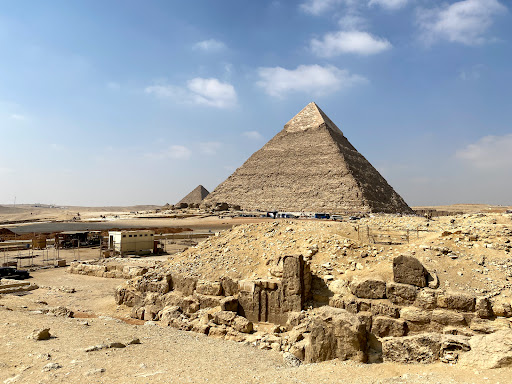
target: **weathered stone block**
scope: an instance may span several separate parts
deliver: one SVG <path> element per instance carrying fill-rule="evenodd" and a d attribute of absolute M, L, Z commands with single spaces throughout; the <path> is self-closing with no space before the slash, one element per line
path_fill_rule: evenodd
<path fill-rule="evenodd" d="M 395 318 L 399 318 L 400 312 L 400 308 L 393 304 L 385 300 L 381 301 L 377 301 L 373 302 L 370 310 L 372 314 L 377 315 L 382 315 L 391 317 Z"/>
<path fill-rule="evenodd" d="M 480 369 L 489 369 L 507 367 L 512 366 L 512 330 L 509 329 L 496 332 L 492 334 L 472 337 L 469 342 L 471 349 L 470 351 L 463 354 L 459 357 L 459 364 L 465 366 L 469 366 Z"/>
<path fill-rule="evenodd" d="M 400 283 L 414 285 L 420 287 L 427 287 L 427 280 L 428 272 L 419 260 L 413 257 L 409 256 L 397 256 L 393 261 L 393 268 L 394 280 L 396 283 Z"/>
<path fill-rule="evenodd" d="M 414 303 L 415 306 L 425 309 L 433 309 L 437 308 L 437 298 L 440 292 L 439 290 L 435 290 L 426 288 L 422 289 L 417 293 L 416 300 Z"/>
<path fill-rule="evenodd" d="M 172 289 L 182 292 L 185 295 L 192 295 L 196 289 L 197 279 L 193 277 L 181 275 L 182 274 L 172 273 Z"/>
<path fill-rule="evenodd" d="M 212 308 L 220 306 L 222 300 L 222 296 L 216 296 L 206 295 L 195 293 L 194 296 L 199 303 L 200 308 L 203 309 L 208 308 Z"/>
<path fill-rule="evenodd" d="M 344 310 L 327 307 L 323 307 L 311 324 L 311 332 L 308 338 L 305 348 L 305 361 L 309 363 L 325 361 L 337 358 L 341 360 L 354 360 L 360 362 L 366 362 L 367 358 L 367 333 L 364 325 L 355 315 L 351 314 Z"/>
<path fill-rule="evenodd" d="M 167 307 L 166 307 L 160 311 L 160 319 L 164 324 L 169 325 L 172 319 L 175 319 L 180 317 L 183 313 L 182 309 L 180 307 L 176 306 L 169 306 Z"/>
<path fill-rule="evenodd" d="M 505 317 L 507 318 L 512 317 L 512 308 L 510 304 L 502 301 L 495 301 L 493 302 L 492 303 L 492 310 L 494 315 L 500 317 Z"/>
<path fill-rule="evenodd" d="M 225 311 L 219 311 L 214 314 L 213 322 L 216 324 L 221 325 L 226 325 L 230 326 L 233 322 L 236 317 L 237 316 L 235 312 Z"/>
<path fill-rule="evenodd" d="M 437 309 L 432 312 L 431 320 L 436 323 L 448 326 L 462 326 L 467 325 L 463 314 L 456 312 L 448 310 L 441 309 Z"/>
<path fill-rule="evenodd" d="M 227 276 L 225 276 L 221 278 L 221 283 L 223 291 L 226 296 L 233 296 L 237 295 L 239 291 L 238 286 L 238 281 L 231 278 Z"/>
<path fill-rule="evenodd" d="M 407 325 L 406 321 L 399 319 L 395 319 L 383 316 L 377 316 L 373 318 L 371 332 L 375 335 L 379 337 L 385 337 L 389 336 L 398 337 L 405 336 L 407 333 Z"/>
<path fill-rule="evenodd" d="M 355 279 L 351 282 L 350 287 L 351 292 L 358 298 L 375 299 L 380 299 L 385 298 L 386 294 L 386 284 L 383 280 L 379 279 L 369 278 L 358 278 L 360 279 Z"/>
<path fill-rule="evenodd" d="M 238 332 L 245 333 L 251 333 L 253 330 L 253 323 L 251 322 L 245 318 L 240 316 L 236 316 L 232 322 L 231 324 L 232 328 Z"/>
<path fill-rule="evenodd" d="M 386 291 L 386 295 L 389 300 L 395 304 L 411 304 L 415 301 L 417 294 L 418 288 L 409 284 L 393 283 L 392 282 L 387 284 Z"/>
<path fill-rule="evenodd" d="M 441 335 L 436 333 L 425 333 L 419 335 L 399 337 L 389 337 L 382 340 L 382 356 L 384 362 L 409 363 L 432 363 L 440 359 Z"/>
<path fill-rule="evenodd" d="M 481 318 L 485 319 L 493 317 L 493 315 L 491 303 L 488 297 L 477 297 L 476 299 L 475 306 L 475 310 L 478 316 Z"/>
<path fill-rule="evenodd" d="M 237 298 L 233 296 L 229 296 L 222 299 L 221 298 L 220 304 L 221 310 L 226 311 L 238 312 L 238 300 Z"/>
<path fill-rule="evenodd" d="M 475 296 L 468 294 L 464 293 L 452 292 L 443 292 L 438 295 L 437 299 L 437 303 L 439 307 L 444 308 L 467 312 L 473 312 L 475 309 L 475 304 L 476 300 Z"/>
<path fill-rule="evenodd" d="M 504 321 L 496 320 L 492 321 L 485 319 L 477 318 L 473 318 L 470 323 L 470 329 L 478 333 L 483 334 L 481 333 L 488 334 L 493 333 L 503 329 L 510 329 L 510 323 L 504 319 L 500 319 Z"/>
<path fill-rule="evenodd" d="M 213 296 L 218 296 L 222 295 L 222 288 L 221 283 L 216 281 L 214 282 L 202 280 L 197 281 L 196 289 L 196 293 L 204 295 Z"/>
<path fill-rule="evenodd" d="M 421 324 L 425 324 L 430 323 L 431 319 L 431 312 L 423 310 L 419 308 L 413 307 L 405 307 L 400 310 L 400 318 L 412 323 Z"/>

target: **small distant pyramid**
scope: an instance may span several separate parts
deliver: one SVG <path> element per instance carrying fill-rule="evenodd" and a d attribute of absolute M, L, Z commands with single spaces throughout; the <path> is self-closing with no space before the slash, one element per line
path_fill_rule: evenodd
<path fill-rule="evenodd" d="M 199 185 L 181 200 L 177 204 L 183 203 L 192 204 L 190 203 L 197 204 L 198 204 L 202 202 L 209 194 L 209 192 L 201 185 Z"/>
<path fill-rule="evenodd" d="M 371 212 L 412 213 L 411 209 L 378 172 L 350 143 L 339 128 L 334 124 L 316 104 L 311 102 L 286 124 L 282 130 L 253 155 L 206 198 L 203 203 L 213 204 L 223 202 L 240 205 L 243 209 L 268 211 L 272 210 L 316 212 Z"/>

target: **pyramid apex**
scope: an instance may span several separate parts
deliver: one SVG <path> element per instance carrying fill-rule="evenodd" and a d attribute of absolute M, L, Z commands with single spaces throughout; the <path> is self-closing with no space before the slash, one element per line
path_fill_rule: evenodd
<path fill-rule="evenodd" d="M 298 113 L 289 121 L 284 125 L 284 130 L 288 132 L 298 132 L 308 130 L 306 129 L 316 128 L 324 124 L 326 127 L 343 135 L 341 131 L 331 120 L 320 108 L 315 102 L 310 102 Z"/>

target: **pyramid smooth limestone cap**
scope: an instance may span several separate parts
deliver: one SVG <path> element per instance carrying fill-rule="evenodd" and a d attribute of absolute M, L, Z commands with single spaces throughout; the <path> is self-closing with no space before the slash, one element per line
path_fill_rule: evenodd
<path fill-rule="evenodd" d="M 289 121 L 284 125 L 284 130 L 291 133 L 305 131 L 312 128 L 317 128 L 323 125 L 334 131 L 341 133 L 343 135 L 341 131 L 318 106 L 314 101 L 308 104 L 297 114 Z"/>

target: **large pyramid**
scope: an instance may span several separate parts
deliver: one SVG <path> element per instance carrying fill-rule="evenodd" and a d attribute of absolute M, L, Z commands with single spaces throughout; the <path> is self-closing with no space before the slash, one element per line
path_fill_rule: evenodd
<path fill-rule="evenodd" d="M 190 203 L 198 204 L 202 202 L 209 194 L 209 192 L 201 185 L 199 185 L 192 191 L 188 194 L 181 200 L 177 204 L 183 203 L 192 204 Z"/>
<path fill-rule="evenodd" d="M 369 212 L 412 213 L 411 209 L 378 172 L 350 143 L 340 130 L 313 101 L 288 122 L 280 132 L 255 153 L 239 168 L 213 191 L 203 202 L 212 204 L 223 202 L 240 205 L 243 209 L 268 211 L 273 210 L 300 212 L 329 212 L 333 213 L 354 212 Z"/>

